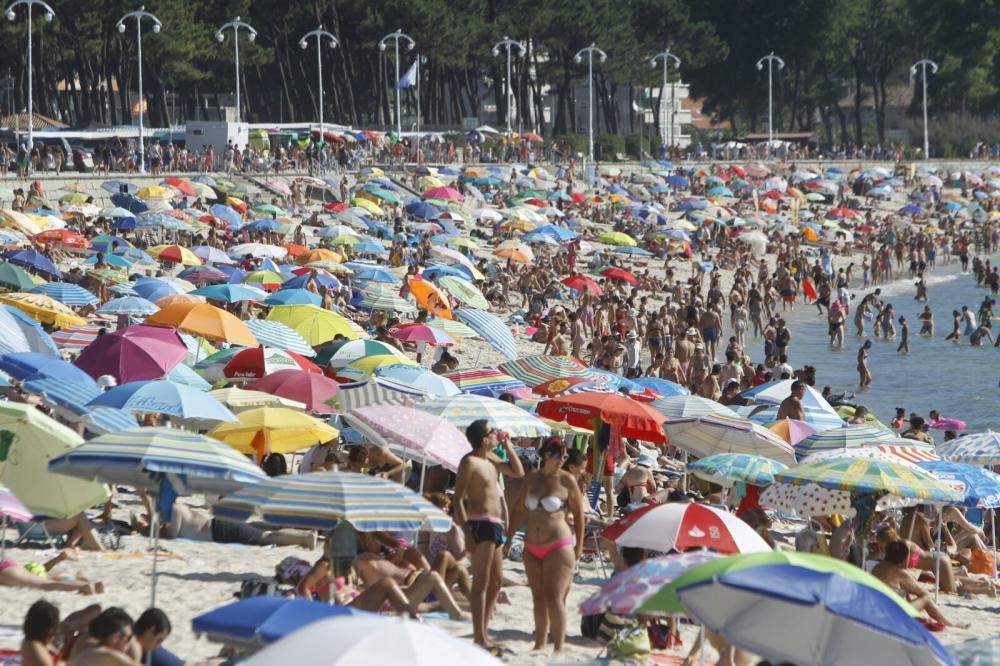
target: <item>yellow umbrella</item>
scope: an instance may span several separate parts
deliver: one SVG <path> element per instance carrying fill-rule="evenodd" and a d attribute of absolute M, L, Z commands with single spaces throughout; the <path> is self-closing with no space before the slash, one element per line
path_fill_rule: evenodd
<path fill-rule="evenodd" d="M 294 409 L 305 410 L 306 404 L 261 391 L 249 390 L 233 387 L 228 387 L 207 392 L 210 396 L 234 410 L 262 407 L 284 407 Z"/>
<path fill-rule="evenodd" d="M 346 366 L 372 376 L 375 369 L 380 367 L 397 364 L 412 365 L 417 365 L 414 361 L 408 358 L 403 358 L 390 354 L 380 354 L 363 357 Z"/>
<path fill-rule="evenodd" d="M 421 190 L 424 191 L 439 187 L 444 187 L 445 185 L 438 177 L 427 175 L 429 176 L 424 176 L 418 179 L 418 185 Z"/>
<path fill-rule="evenodd" d="M 303 265 L 313 264 L 319 262 L 328 262 L 333 264 L 337 264 L 341 263 L 343 259 L 340 254 L 327 249 L 320 248 L 304 252 L 296 257 L 296 263 Z"/>
<path fill-rule="evenodd" d="M 226 342 L 247 347 L 257 347 L 260 343 L 242 321 L 232 314 L 208 303 L 182 302 L 168 305 L 146 319 L 145 324 L 173 327 L 177 329 L 208 340 Z"/>
<path fill-rule="evenodd" d="M 281 323 L 297 331 L 312 347 L 331 340 L 338 334 L 352 340 L 361 338 L 356 328 L 352 328 L 351 322 L 342 316 L 314 305 L 282 305 L 272 307 L 265 319 Z"/>
<path fill-rule="evenodd" d="M 42 294 L 19 292 L 0 295 L 0 303 L 8 304 L 22 311 L 35 320 L 59 328 L 87 325 L 87 321 L 61 302 Z"/>
<path fill-rule="evenodd" d="M 352 205 L 365 209 L 374 215 L 380 216 L 384 215 L 384 211 L 375 203 L 367 199 L 359 197 L 354 197 L 352 200 Z"/>
<path fill-rule="evenodd" d="M 0 218 L 2 218 L 2 226 L 9 226 L 15 228 L 28 235 L 34 235 L 40 233 L 44 230 L 44 225 L 40 226 L 28 216 L 23 213 L 11 210 L 2 210 L 0 213 Z"/>
<path fill-rule="evenodd" d="M 303 412 L 280 407 L 263 407 L 245 411 L 237 414 L 237 422 L 221 424 L 208 434 L 243 453 L 261 455 L 271 453 L 289 453 L 333 440 L 339 436 L 339 430 Z"/>
<path fill-rule="evenodd" d="M 606 244 L 624 246 L 636 246 L 637 242 L 630 236 L 622 232 L 608 232 L 598 236 L 598 241 Z"/>
<path fill-rule="evenodd" d="M 153 186 L 149 186 L 139 189 L 136 193 L 136 197 L 143 200 L 168 200 L 174 197 L 175 192 L 172 188 L 155 185 Z"/>
<path fill-rule="evenodd" d="M 470 238 L 462 236 L 458 236 L 447 240 L 446 244 L 450 246 L 461 247 L 465 247 L 474 250 L 478 250 L 479 248 L 478 244 Z"/>
<path fill-rule="evenodd" d="M 502 227 L 506 229 L 520 230 L 525 232 L 534 230 L 537 226 L 534 222 L 524 219 L 512 219 L 503 223 Z"/>

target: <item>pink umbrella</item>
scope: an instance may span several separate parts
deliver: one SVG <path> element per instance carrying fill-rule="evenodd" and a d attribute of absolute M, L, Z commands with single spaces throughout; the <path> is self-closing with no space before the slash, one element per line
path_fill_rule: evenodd
<path fill-rule="evenodd" d="M 306 404 L 309 411 L 320 413 L 332 413 L 334 409 L 325 403 L 336 394 L 339 386 L 337 382 L 321 374 L 304 370 L 287 369 L 272 373 L 247 385 L 247 389 L 261 391 Z"/>
<path fill-rule="evenodd" d="M 447 187 L 437 187 L 426 191 L 423 195 L 423 199 L 435 199 L 459 201 L 463 200 L 463 195 L 453 188 Z"/>
<path fill-rule="evenodd" d="M 732 514 L 707 505 L 693 504 L 669 503 L 650 506 L 636 510 L 607 527 L 602 533 L 603 537 L 621 546 L 643 548 L 659 552 L 667 552 L 672 550 L 685 551 L 696 548 L 705 548 L 725 554 L 767 552 L 771 547 L 746 523 Z"/>
<path fill-rule="evenodd" d="M 392 328 L 389 332 L 391 336 L 402 341 L 415 343 L 420 342 L 424 342 L 432 346 L 452 346 L 457 344 L 457 340 L 445 331 L 419 323 L 413 323 L 411 324 L 403 324 Z"/>
<path fill-rule="evenodd" d="M 797 444 L 802 440 L 818 432 L 817 428 L 807 422 L 789 418 L 784 418 L 771 424 L 767 427 L 776 434 L 793 446 Z"/>
<path fill-rule="evenodd" d="M 0 522 L 0 535 L 4 534 L 9 518 L 16 522 L 27 521 L 32 518 L 33 513 L 22 504 L 9 488 L 0 483 Z M 0 561 L 4 561 L 6 541 L 0 537 Z"/>
<path fill-rule="evenodd" d="M 137 381 L 161 379 L 183 361 L 187 353 L 187 348 L 175 329 L 138 324 L 99 336 L 81 352 L 75 364 L 94 378 L 106 375 L 114 376 L 119 384 Z"/>
<path fill-rule="evenodd" d="M 352 426 L 374 442 L 408 453 L 408 457 L 427 460 L 455 471 L 463 456 L 471 450 L 468 440 L 462 432 L 445 418 L 428 412 L 407 407 L 392 405 L 371 405 L 347 411 L 344 415 Z"/>

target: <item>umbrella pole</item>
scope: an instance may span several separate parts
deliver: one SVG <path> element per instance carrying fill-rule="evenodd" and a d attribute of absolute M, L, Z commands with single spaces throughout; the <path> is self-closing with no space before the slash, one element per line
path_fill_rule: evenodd
<path fill-rule="evenodd" d="M 2 517 L 2 523 L 0 523 L 0 563 L 5 559 L 6 541 L 7 517 L 5 513 Z"/>
<path fill-rule="evenodd" d="M 935 603 L 937 602 L 940 590 L 940 561 L 942 554 L 943 511 L 943 507 L 939 507 L 937 545 L 937 553 L 935 557 L 935 567 L 934 571 L 935 577 Z"/>
<path fill-rule="evenodd" d="M 156 596 L 158 555 L 159 533 L 160 529 L 159 512 L 154 510 L 152 517 L 153 549 L 153 555 L 150 608 L 156 607 Z"/>
<path fill-rule="evenodd" d="M 703 624 L 699 633 L 699 666 L 705 666 L 705 640 L 706 628 Z"/>

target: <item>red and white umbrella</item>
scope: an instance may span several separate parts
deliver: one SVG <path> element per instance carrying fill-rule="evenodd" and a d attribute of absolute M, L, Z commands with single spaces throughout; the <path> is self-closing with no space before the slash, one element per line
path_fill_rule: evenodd
<path fill-rule="evenodd" d="M 606 528 L 601 535 L 619 546 L 642 548 L 659 552 L 678 551 L 683 552 L 697 548 L 705 548 L 725 554 L 767 552 L 771 547 L 746 523 L 733 514 L 705 505 L 689 503 L 669 503 L 649 506 L 634 511 Z"/>
<path fill-rule="evenodd" d="M 316 373 L 322 372 L 319 367 L 304 357 L 296 353 L 276 348 L 259 347 L 245 349 L 234 356 L 226 365 L 224 369 L 225 377 L 229 379 L 258 379 L 281 370 L 304 370 Z"/>

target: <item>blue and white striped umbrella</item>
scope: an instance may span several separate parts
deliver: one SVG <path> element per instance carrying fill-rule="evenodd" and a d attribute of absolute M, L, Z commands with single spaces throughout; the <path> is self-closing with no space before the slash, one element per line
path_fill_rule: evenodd
<path fill-rule="evenodd" d="M 718 414 L 733 418 L 738 418 L 738 414 L 728 407 L 704 397 L 689 395 L 681 395 L 656 399 L 649 403 L 650 407 L 672 419 L 700 417 L 710 414 Z"/>
<path fill-rule="evenodd" d="M 303 336 L 293 329 L 279 322 L 260 319 L 251 319 L 244 322 L 262 346 L 275 347 L 300 354 L 312 358 L 316 353 Z"/>
<path fill-rule="evenodd" d="M 2 304 L 0 308 L 12 316 L 14 321 L 27 340 L 31 351 L 55 357 L 60 357 L 59 349 L 49 333 L 45 331 L 40 323 L 33 319 L 26 313 L 12 306 Z"/>
<path fill-rule="evenodd" d="M 144 316 L 153 314 L 161 309 L 152 302 L 144 298 L 137 296 L 121 296 L 123 297 L 112 299 L 97 309 L 97 313 L 116 316 L 125 315 Z"/>
<path fill-rule="evenodd" d="M 804 416 L 803 421 L 818 431 L 844 427 L 846 423 L 842 418 L 825 410 L 809 407 L 804 407 Z M 777 420 L 777 416 L 780 406 L 775 405 L 754 413 L 748 413 L 747 418 L 756 423 L 767 426 Z M 759 409 L 762 405 L 748 405 L 749 410 Z M 745 415 L 742 408 L 736 411 L 741 415 Z"/>
<path fill-rule="evenodd" d="M 740 395 L 761 404 L 780 405 L 783 400 L 790 396 L 793 380 L 788 379 L 784 380 L 774 380 L 749 389 Z M 831 413 L 836 413 L 832 406 L 823 398 L 821 393 L 807 385 L 805 389 L 805 394 L 802 399 L 803 407 L 811 407 Z"/>
<path fill-rule="evenodd" d="M 76 284 L 59 282 L 52 282 L 39 285 L 31 289 L 31 293 L 36 293 L 48 296 L 67 305 L 75 307 L 81 307 L 98 303 L 100 299 L 92 293 Z"/>
<path fill-rule="evenodd" d="M 485 311 L 471 308 L 458 308 L 454 313 L 456 317 L 475 331 L 497 351 L 510 360 L 515 360 L 519 357 L 516 342 L 512 333 L 507 325 L 497 317 Z"/>
<path fill-rule="evenodd" d="M 538 418 L 517 406 L 497 399 L 471 394 L 459 394 L 459 395 L 436 398 L 417 404 L 416 408 L 444 417 L 457 427 L 463 430 L 476 420 L 485 419 L 495 428 L 509 433 L 516 437 L 543 437 L 551 434 L 551 428 Z"/>
<path fill-rule="evenodd" d="M 69 420 L 76 421 L 82 420 L 90 430 L 99 434 L 139 426 L 135 418 L 130 412 L 112 408 L 91 408 L 86 405 L 103 392 L 97 387 L 63 379 L 43 377 L 26 382 L 23 387 L 26 392 L 39 394 L 56 409 L 72 415 Z"/>
<path fill-rule="evenodd" d="M 28 339 L 17 318 L 11 313 L 7 306 L 0 308 L 0 353 L 5 353 L 26 352 L 33 351 Z"/>
<path fill-rule="evenodd" d="M 430 398 L 427 393 L 412 386 L 382 377 L 372 377 L 367 381 L 363 381 L 341 384 L 335 396 L 328 401 L 339 413 L 375 404 L 410 405 Z"/>
<path fill-rule="evenodd" d="M 113 408 L 99 407 L 91 410 L 83 419 L 87 430 L 98 435 L 117 432 L 130 428 L 138 427 L 139 423 L 133 415 L 127 412 Z"/>
<path fill-rule="evenodd" d="M 812 454 L 833 449 L 849 449 L 858 448 L 868 445 L 876 445 L 880 442 L 894 437 L 894 433 L 875 426 L 861 425 L 844 425 L 843 427 L 824 430 L 804 438 L 795 445 L 796 456 L 800 459 Z"/>

